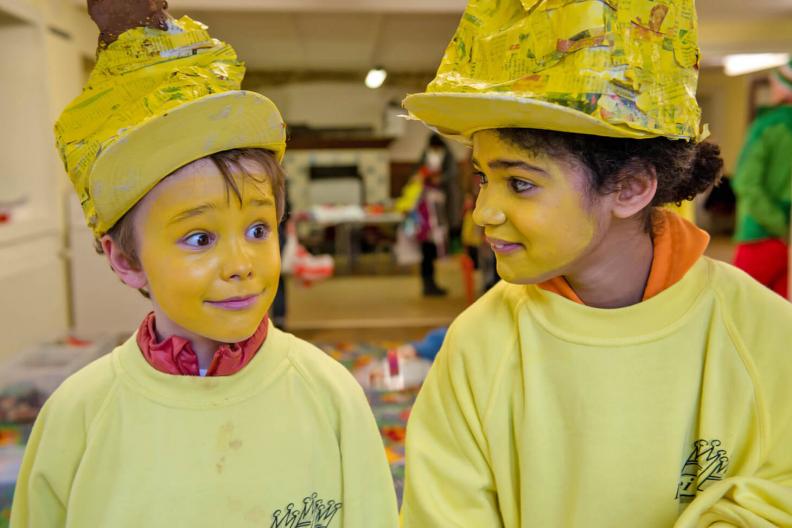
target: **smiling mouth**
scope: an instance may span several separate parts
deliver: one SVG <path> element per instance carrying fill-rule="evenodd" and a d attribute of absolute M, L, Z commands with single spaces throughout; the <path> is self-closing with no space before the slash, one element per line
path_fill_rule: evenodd
<path fill-rule="evenodd" d="M 260 294 L 230 298 L 218 301 L 206 301 L 207 304 L 225 310 L 238 311 L 247 309 L 251 307 L 258 301 Z"/>
<path fill-rule="evenodd" d="M 523 245 L 519 243 L 515 243 L 493 238 L 489 237 L 486 237 L 487 242 L 488 242 L 495 253 L 502 254 L 510 254 L 518 251 L 524 249 Z"/>

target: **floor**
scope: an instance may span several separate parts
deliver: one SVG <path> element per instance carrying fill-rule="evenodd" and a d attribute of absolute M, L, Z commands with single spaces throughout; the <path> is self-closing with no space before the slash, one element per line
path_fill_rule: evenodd
<path fill-rule="evenodd" d="M 437 282 L 450 293 L 444 298 L 427 298 L 422 296 L 421 285 L 417 270 L 414 274 L 381 276 L 367 275 L 334 277 L 326 281 L 307 287 L 290 280 L 287 286 L 287 303 L 288 307 L 287 326 L 288 330 L 305 339 L 316 342 L 387 340 L 402 341 L 417 339 L 433 328 L 449 324 L 467 305 L 459 259 L 453 256 L 439 261 L 437 265 Z"/>

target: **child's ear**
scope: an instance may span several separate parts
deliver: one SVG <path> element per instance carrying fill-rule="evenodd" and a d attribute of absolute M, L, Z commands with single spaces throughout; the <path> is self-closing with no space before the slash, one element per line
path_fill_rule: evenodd
<path fill-rule="evenodd" d="M 639 213 L 651 204 L 657 192 L 657 178 L 655 168 L 650 166 L 648 167 L 642 167 L 637 170 L 634 168 L 629 169 L 629 173 L 622 178 L 619 188 L 613 196 L 612 208 L 614 216 L 621 219 L 629 218 Z"/>
<path fill-rule="evenodd" d="M 147 286 L 147 279 L 143 270 L 133 264 L 126 255 L 109 235 L 104 235 L 100 241 L 101 246 L 110 266 L 113 271 L 123 283 L 132 288 L 139 290 Z"/>

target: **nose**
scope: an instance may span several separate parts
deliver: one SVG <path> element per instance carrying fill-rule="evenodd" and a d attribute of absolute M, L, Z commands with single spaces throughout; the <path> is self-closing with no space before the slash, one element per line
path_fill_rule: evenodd
<path fill-rule="evenodd" d="M 477 199 L 475 208 L 472 216 L 475 223 L 482 227 L 501 225 L 506 222 L 506 215 L 488 195 L 486 190 L 482 189 Z"/>
<path fill-rule="evenodd" d="M 226 254 L 224 255 L 223 270 L 223 278 L 230 281 L 237 280 L 246 280 L 253 277 L 254 268 L 252 255 L 248 251 L 244 242 L 237 241 L 233 241 L 225 247 Z"/>

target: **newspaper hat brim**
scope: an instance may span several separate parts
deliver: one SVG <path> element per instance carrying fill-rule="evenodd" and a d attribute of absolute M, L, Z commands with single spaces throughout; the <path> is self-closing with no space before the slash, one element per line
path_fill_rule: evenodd
<path fill-rule="evenodd" d="M 656 133 L 646 132 L 625 126 L 618 126 L 596 118 L 577 110 L 544 101 L 507 94 L 487 93 L 446 93 L 439 92 L 409 95 L 402 104 L 413 118 L 420 120 L 440 133 L 462 142 L 469 143 L 474 133 L 482 130 L 504 128 L 531 128 L 621 138 L 641 139 L 657 137 Z"/>
<path fill-rule="evenodd" d="M 89 192 L 96 205 L 96 232 L 104 233 L 165 177 L 187 164 L 215 153 L 236 148 L 259 148 L 272 151 L 278 161 L 282 161 L 286 146 L 286 131 L 281 115 L 272 101 L 258 93 L 238 90 L 209 95 L 181 105 L 161 115 L 156 116 L 131 129 L 119 140 L 113 143 L 98 156 L 89 176 Z"/>

